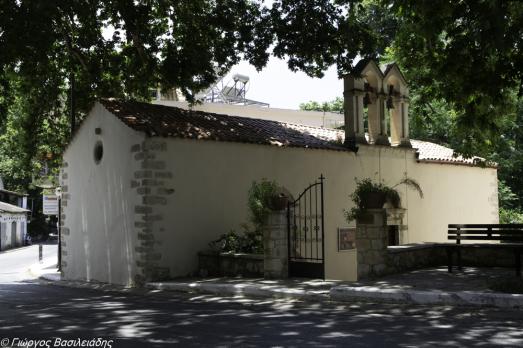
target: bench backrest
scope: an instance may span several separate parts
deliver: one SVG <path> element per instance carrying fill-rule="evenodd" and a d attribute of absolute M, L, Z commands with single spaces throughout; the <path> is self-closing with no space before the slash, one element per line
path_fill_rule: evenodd
<path fill-rule="evenodd" d="M 459 245 L 461 240 L 475 240 L 498 241 L 514 243 L 523 243 L 523 224 L 448 224 L 448 240 L 455 240 Z"/>

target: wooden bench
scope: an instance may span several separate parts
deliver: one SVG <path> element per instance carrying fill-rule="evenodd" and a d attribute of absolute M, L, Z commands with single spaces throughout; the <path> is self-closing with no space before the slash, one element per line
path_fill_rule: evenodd
<path fill-rule="evenodd" d="M 514 254 L 514 258 L 516 275 L 521 277 L 521 255 L 523 251 L 523 224 L 448 224 L 448 240 L 456 240 L 456 245 L 450 245 L 446 248 L 448 260 L 448 272 L 452 272 L 452 264 L 453 254 L 457 252 L 457 263 L 458 269 L 462 270 L 461 248 L 483 248 L 511 250 Z M 497 241 L 501 243 L 485 243 L 463 244 L 460 242 L 465 240 L 470 241 Z"/>

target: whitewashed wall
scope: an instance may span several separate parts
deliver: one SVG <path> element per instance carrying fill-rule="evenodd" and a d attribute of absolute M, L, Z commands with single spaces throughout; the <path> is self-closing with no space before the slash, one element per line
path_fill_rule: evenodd
<path fill-rule="evenodd" d="M 134 229 L 134 209 L 137 197 L 131 187 L 135 163 L 130 150 L 132 145 L 141 142 L 144 137 L 141 133 L 133 131 L 97 104 L 83 124 L 64 155 L 64 165 L 62 177 L 63 197 L 63 270 L 65 278 L 91 280 L 128 285 L 132 284 L 136 271 L 136 260 L 135 256 L 136 236 Z M 103 157 L 99 165 L 94 162 L 94 145 L 99 140 L 103 142 Z M 101 134 L 95 134 L 95 128 L 101 128 Z"/>
<path fill-rule="evenodd" d="M 67 279 L 83 279 L 131 285 L 138 279 L 146 280 L 148 271 L 163 276 L 186 276 L 197 269 L 197 252 L 206 249 L 209 243 L 232 229 L 241 231 L 240 225 L 248 220 L 247 193 L 253 181 L 264 179 L 275 180 L 296 196 L 322 173 L 325 177 L 326 278 L 356 280 L 356 254 L 354 250 L 341 252 L 337 251 L 337 228 L 347 226 L 342 211 L 351 207 L 350 194 L 355 188 L 354 178 L 369 177 L 393 185 L 406 175 L 419 181 L 425 193 L 425 199 L 420 199 L 415 192 L 400 187 L 403 205 L 407 210 L 408 229 L 402 242 L 446 242 L 446 225 L 450 223 L 498 223 L 496 169 L 451 165 L 416 163 L 414 150 L 369 145 L 361 146 L 358 153 L 221 142 L 162 138 L 145 139 L 143 135 L 130 129 L 98 104 L 86 120 L 65 154 L 62 181 L 64 195 L 63 202 L 63 271 Z M 99 139 L 104 143 L 104 155 L 100 164 L 95 164 L 93 157 L 94 145 Z M 95 128 L 101 128 L 101 134 L 95 134 Z"/>
<path fill-rule="evenodd" d="M 4 250 L 15 247 L 23 245 L 26 231 L 27 220 L 25 214 L 19 214 L 5 213 L 5 212 L 0 214 L 0 250 Z M 17 224 L 16 225 L 15 237 L 13 240 L 13 223 Z"/>
<path fill-rule="evenodd" d="M 172 276 L 183 276 L 195 270 L 197 266 L 196 252 L 206 248 L 209 242 L 232 229 L 240 231 L 240 224 L 248 220 L 246 203 L 248 190 L 254 180 L 265 178 L 276 181 L 296 195 L 321 174 L 325 175 L 326 278 L 352 280 L 356 278 L 354 265 L 356 256 L 354 251 L 337 252 L 337 227 L 347 227 L 342 210 L 351 206 L 349 195 L 355 188 L 355 177 L 361 178 L 368 177 L 385 182 L 390 185 L 397 183 L 405 174 L 419 181 L 425 192 L 425 199 L 420 199 L 415 192 L 409 191 L 404 187 L 399 188 L 407 212 L 408 229 L 403 242 L 446 242 L 446 224 L 451 223 L 497 223 L 497 183 L 496 170 L 464 166 L 417 163 L 414 156 L 414 150 L 377 146 L 361 146 L 358 153 L 264 146 L 245 144 L 175 139 L 166 139 L 167 150 L 161 155 L 173 177 L 164 184 L 175 192 L 167 198 L 166 205 L 153 205 L 154 214 L 161 217 L 154 227 L 158 242 L 158 250 L 161 255 L 161 265 L 169 268 Z"/>

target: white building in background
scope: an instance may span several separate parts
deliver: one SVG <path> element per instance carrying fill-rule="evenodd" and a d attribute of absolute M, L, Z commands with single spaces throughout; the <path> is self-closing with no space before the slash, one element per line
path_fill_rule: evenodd
<path fill-rule="evenodd" d="M 329 128 L 337 128 L 343 126 L 344 122 L 344 115 L 331 112 L 308 111 L 263 107 L 254 105 L 239 105 L 220 103 L 204 103 L 191 106 L 185 101 L 161 100 L 154 100 L 153 104 L 163 105 L 198 111 L 244 117 L 278 121 L 284 123 L 290 123 L 306 125 L 314 127 Z"/>
<path fill-rule="evenodd" d="M 192 106 L 189 105 L 180 91 L 175 89 L 162 92 L 160 89 L 152 90 L 153 104 L 166 105 L 180 108 L 228 115 L 277 121 L 285 123 L 292 123 L 325 128 L 337 128 L 343 125 L 344 119 L 343 114 L 338 113 L 283 109 L 279 108 L 269 108 L 269 104 L 264 102 L 252 100 L 247 98 L 247 94 L 250 84 L 250 80 L 248 76 L 238 74 L 234 74 L 229 81 L 225 81 L 223 77 L 207 89 L 196 94 L 195 98 L 199 103 Z"/>
<path fill-rule="evenodd" d="M 2 183 L 0 190 L 0 251 L 15 247 L 22 246 L 24 243 L 27 232 L 28 214 L 30 212 L 27 208 L 27 195 L 5 190 Z"/>
<path fill-rule="evenodd" d="M 415 179 L 424 190 L 424 198 L 404 187 L 398 188 L 405 214 L 405 227 L 399 236 L 399 244 L 447 241 L 447 225 L 451 223 L 498 223 L 497 170 L 495 166 L 478 166 L 479 158 L 466 159 L 455 155 L 453 150 L 436 144 L 408 139 L 408 92 L 395 66 L 384 73 L 366 65 L 362 70 L 363 77 L 347 77 L 345 96 L 345 131 L 287 122 L 272 120 L 278 109 L 223 106 L 223 114 L 217 114 L 218 104 L 207 110 L 205 103 L 199 110 L 143 103 L 103 100 L 94 106 L 64 153 L 62 174 L 63 250 L 62 266 L 65 279 L 80 279 L 132 285 L 149 280 L 190 275 L 197 270 L 197 253 L 207 248 L 209 243 L 248 220 L 247 194 L 252 182 L 264 178 L 275 181 L 295 196 L 323 173 L 325 179 L 325 253 L 324 257 L 325 275 L 328 279 L 356 280 L 357 250 L 338 250 L 338 230 L 352 226 L 346 222 L 343 212 L 352 206 L 349 196 L 355 189 L 355 178 L 369 178 L 392 185 L 407 177 Z M 363 129 L 362 108 L 374 105 L 369 113 L 369 129 Z M 389 109 L 393 126 L 388 125 L 383 113 Z M 252 117 L 244 117 L 250 109 Z M 394 129 L 389 139 L 389 127 Z"/>

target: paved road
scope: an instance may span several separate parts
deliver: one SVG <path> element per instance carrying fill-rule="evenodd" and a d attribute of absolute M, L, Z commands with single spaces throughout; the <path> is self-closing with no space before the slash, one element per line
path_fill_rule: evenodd
<path fill-rule="evenodd" d="M 281 301 L 247 300 L 213 296 L 172 295 L 167 293 L 144 292 L 125 293 L 53 286 L 26 280 L 0 284 L 0 339 L 8 338 L 11 342 L 14 337 L 31 339 L 48 338 L 74 339 L 79 337 L 89 339 L 97 337 L 115 340 L 111 347 L 188 347 L 193 346 L 224 347 L 228 346 L 333 347 L 419 347 L 460 346 L 467 347 L 508 346 L 521 347 L 523 343 L 523 312 L 491 309 L 470 309 L 462 308 L 360 303 L 348 304 L 304 304 Z M 0 255 L 0 263 L 5 255 L 16 259 L 17 253 Z"/>
<path fill-rule="evenodd" d="M 18 281 L 31 278 L 31 275 L 27 272 L 30 266 L 38 262 L 39 252 L 38 245 L 32 245 L 0 252 L 0 283 Z M 48 261 L 52 259 L 57 259 L 57 244 L 48 244 L 43 246 L 43 253 L 44 261 Z"/>

